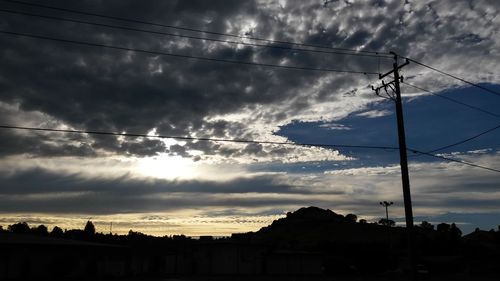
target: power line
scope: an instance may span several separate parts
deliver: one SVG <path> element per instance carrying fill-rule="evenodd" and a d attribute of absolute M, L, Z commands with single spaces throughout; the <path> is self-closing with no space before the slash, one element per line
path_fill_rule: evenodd
<path fill-rule="evenodd" d="M 494 127 L 480 133 L 468 138 L 458 142 L 451 144 L 438 148 L 437 148 L 427 152 L 430 153 L 432 153 L 449 148 L 455 146 L 462 144 L 475 139 L 481 136 L 491 132 L 499 128 L 500 128 L 500 125 L 498 125 Z"/>
<path fill-rule="evenodd" d="M 452 162 L 460 163 L 466 165 L 479 168 L 484 169 L 495 172 L 500 172 L 500 170 L 484 166 L 476 164 L 469 162 L 464 161 L 446 157 L 444 156 L 434 154 L 417 150 L 410 148 L 407 149 L 411 152 L 420 154 L 436 158 Z"/>
<path fill-rule="evenodd" d="M 450 101 L 470 108 L 487 114 L 496 117 L 500 118 L 500 115 L 487 111 L 478 107 L 473 106 L 459 101 L 436 93 L 420 87 L 404 82 L 403 83 L 405 84 L 416 89 L 429 93 L 433 95 Z M 432 153 L 446 149 L 452 147 L 462 144 L 475 139 L 481 136 L 491 132 L 499 128 L 500 128 L 500 125 L 496 126 L 473 136 L 457 142 L 427 151 L 427 153 Z"/>
<path fill-rule="evenodd" d="M 453 78 L 462 82 L 478 88 L 490 93 L 500 96 L 500 92 L 498 92 L 482 86 L 476 83 L 474 83 L 454 75 L 448 73 L 428 65 L 410 58 L 405 58 L 412 62 L 435 71 L 447 76 Z"/>
<path fill-rule="evenodd" d="M 346 70 L 325 68 L 315 68 L 295 66 L 278 65 L 272 64 L 257 63 L 245 61 L 241 61 L 221 59 L 197 56 L 186 55 L 156 51 L 110 45 L 65 39 L 58 38 L 40 35 L 29 34 L 9 31 L 0 30 L 0 34 L 6 34 L 53 41 L 97 47 L 126 51 L 166 56 L 210 61 L 225 63 L 238 64 L 256 66 L 261 66 L 275 68 L 279 68 L 295 70 L 320 71 L 321 72 L 332 72 L 345 73 L 369 75 L 376 75 L 379 73 L 371 72 L 350 70 Z"/>
<path fill-rule="evenodd" d="M 382 146 L 349 145 L 341 144 L 301 143 L 281 142 L 271 141 L 262 141 L 242 139 L 225 139 L 213 138 L 191 137 L 160 135 L 150 136 L 152 135 L 133 133 L 122 133 L 101 131 L 83 130 L 55 129 L 47 128 L 29 127 L 6 125 L 0 125 L 0 129 L 12 129 L 34 131 L 66 133 L 78 134 L 101 135 L 115 136 L 132 137 L 138 137 L 153 138 L 186 140 L 237 143 L 261 144 L 280 145 L 284 145 L 308 147 L 337 148 L 352 148 L 369 149 L 392 150 L 398 150 L 398 147 Z M 498 172 L 500 171 L 495 169 L 467 162 L 425 152 L 410 148 L 408 148 L 408 151 L 441 159 L 488 170 Z"/>
<path fill-rule="evenodd" d="M 468 104 L 449 97 L 442 95 L 438 94 L 434 92 L 423 88 L 406 82 L 403 82 L 403 84 L 407 85 L 416 89 L 429 93 L 433 95 L 447 100 L 461 105 L 487 114 L 495 117 L 500 118 L 500 115 L 483 109 L 478 107 L 474 106 Z"/>
<path fill-rule="evenodd" d="M 122 133 L 102 131 L 84 130 L 55 129 L 49 128 L 30 127 L 6 125 L 0 125 L 0 129 L 11 129 L 35 131 L 69 133 L 78 134 L 101 135 L 115 136 L 132 137 L 158 138 L 165 139 L 191 140 L 196 141 L 207 141 L 220 142 L 239 143 L 260 144 L 283 145 L 313 147 L 336 148 L 355 148 L 370 149 L 393 150 L 400 149 L 396 147 L 386 146 L 377 146 L 355 145 L 338 144 L 304 143 L 279 142 L 273 141 L 262 141 L 242 139 L 229 139 L 215 138 L 193 137 L 174 136 L 166 135 L 156 135 L 152 136 L 147 134 L 131 133 Z"/>
<path fill-rule="evenodd" d="M 58 7 L 22 1 L 12 0 L 0 0 L 0 1 L 36 7 L 61 11 L 84 15 L 97 17 L 142 24 L 181 30 L 222 36 L 259 41 L 275 44 L 275 43 L 282 44 L 287 44 L 299 46 L 319 48 L 342 51 L 346 51 L 358 53 L 383 54 L 390 55 L 386 52 L 381 52 L 361 50 L 333 47 L 327 45 L 311 44 L 297 42 L 274 40 L 267 39 L 256 37 L 233 34 L 203 30 L 192 28 L 170 25 L 159 23 L 150 22 L 142 20 L 127 18 L 95 13 L 72 9 Z"/>
<path fill-rule="evenodd" d="M 353 56 L 357 56 L 381 58 L 391 58 L 388 56 L 374 54 L 356 53 L 352 53 L 337 51 L 318 50 L 312 49 L 306 49 L 282 46 L 273 45 L 242 42 L 218 39 L 185 35 L 166 32 L 148 30 L 144 29 L 114 25 L 92 22 L 68 18 L 44 15 L 5 9 L 0 9 L 1 12 L 41 18 L 55 20 L 77 23 L 116 29 L 148 33 L 153 34 L 199 40 L 203 40 L 223 43 L 234 44 L 257 47 L 270 48 L 306 52 L 346 55 Z"/>

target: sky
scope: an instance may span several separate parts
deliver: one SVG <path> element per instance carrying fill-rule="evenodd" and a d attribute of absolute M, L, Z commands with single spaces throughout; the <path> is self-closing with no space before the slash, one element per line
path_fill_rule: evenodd
<path fill-rule="evenodd" d="M 0 0 L 0 125 L 41 128 L 146 134 L 152 137 L 132 137 L 0 129 L 0 226 L 22 221 L 66 228 L 82 228 L 90 218 L 101 232 L 125 233 L 130 229 L 154 235 L 228 235 L 239 232 L 254 231 L 303 206 L 316 206 L 344 214 L 353 213 L 372 222 L 386 215 L 379 201 L 394 201 L 389 211 L 391 218 L 404 225 L 404 212 L 398 151 L 389 149 L 340 148 L 155 138 L 154 135 L 301 143 L 311 143 L 398 147 L 394 101 L 376 96 L 370 87 L 382 85 L 377 75 L 391 70 L 394 58 L 365 52 L 394 52 L 500 93 L 500 3 L 496 1 L 383 1 L 326 1 L 320 0 L 286 1 L 209 1 L 195 0 L 171 1 L 49 1 L 42 2 L 56 9 Z M 401 87 L 408 147 L 425 152 L 473 137 L 500 124 L 500 96 L 411 62 L 400 70 L 405 82 L 430 91 L 424 91 L 403 83 Z M 500 173 L 409 152 L 409 171 L 415 221 L 456 223 L 466 234 L 477 227 L 488 230 L 500 225 Z M 500 129 L 498 129 L 435 154 L 500 170 Z M 331 47 L 321 48 L 283 44 L 287 41 Z M 116 19 L 99 17 L 91 14 L 107 15 Z M 248 39 L 265 38 L 274 42 Z"/>

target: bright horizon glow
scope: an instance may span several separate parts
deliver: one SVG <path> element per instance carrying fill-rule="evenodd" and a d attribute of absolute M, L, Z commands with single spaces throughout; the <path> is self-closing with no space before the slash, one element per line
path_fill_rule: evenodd
<path fill-rule="evenodd" d="M 104 233 L 109 233 L 111 230 L 113 234 L 126 235 L 129 230 L 155 236 L 184 235 L 192 237 L 198 237 L 203 235 L 220 236 L 230 236 L 234 233 L 244 233 L 252 231 L 257 231 L 261 228 L 269 225 L 275 220 L 284 217 L 286 214 L 264 215 L 232 216 L 226 216 L 210 217 L 202 215 L 196 211 L 182 211 L 173 213 L 122 214 L 108 215 L 62 215 L 40 214 L 9 214 L 5 215 L 0 218 L 0 224 L 6 229 L 8 225 L 20 222 L 27 222 L 31 228 L 43 224 L 51 231 L 55 225 L 67 230 L 74 229 L 83 229 L 87 220 L 91 220 L 95 226 L 97 232 Z M 39 221 L 41 218 L 44 222 Z"/>
<path fill-rule="evenodd" d="M 190 179 L 199 176 L 199 172 L 196 168 L 193 161 L 187 158 L 184 158 L 180 156 L 171 156 L 165 153 L 163 153 L 156 156 L 151 157 L 147 157 L 139 159 L 137 166 L 139 174 L 150 177 L 161 179 Z"/>

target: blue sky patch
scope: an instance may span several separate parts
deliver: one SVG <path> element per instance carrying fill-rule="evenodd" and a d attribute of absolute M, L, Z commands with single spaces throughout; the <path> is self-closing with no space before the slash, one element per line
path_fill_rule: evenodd
<path fill-rule="evenodd" d="M 425 152 L 466 139 L 499 125 L 500 119 L 495 117 L 435 96 L 430 95 L 425 97 L 411 98 L 404 98 L 405 127 L 407 140 L 407 146 Z M 353 113 L 343 119 L 332 122 L 304 122 L 296 121 L 281 127 L 276 134 L 285 137 L 294 142 L 360 145 L 375 146 L 398 146 L 396 122 L 393 102 L 389 101 L 381 101 L 370 105 L 367 109 Z M 475 88 L 468 88 L 452 89 L 444 91 L 439 94 L 483 109 L 495 113 L 500 109 L 500 99 L 491 94 L 479 90 Z M 357 161 L 350 161 L 350 168 L 361 166 L 380 166 L 399 163 L 399 154 L 393 151 L 370 149 L 340 149 L 340 153 L 360 159 Z M 439 152 L 439 153 L 462 152 L 484 149 L 497 150 L 499 145 L 500 128 L 471 141 Z M 439 161 L 432 158 L 420 156 L 416 157 L 412 156 L 409 161 Z M 491 89 L 499 91 L 500 85 L 486 85 Z M 336 167 L 344 167 L 344 164 Z"/>

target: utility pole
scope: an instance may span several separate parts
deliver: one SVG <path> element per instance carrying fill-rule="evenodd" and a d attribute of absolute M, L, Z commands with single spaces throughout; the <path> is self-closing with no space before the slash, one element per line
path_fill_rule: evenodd
<path fill-rule="evenodd" d="M 408 236 L 408 251 L 411 274 L 411 279 L 416 281 L 416 270 L 415 251 L 413 227 L 414 226 L 410 188 L 408 167 L 407 160 L 407 151 L 404 126 L 403 111 L 400 88 L 400 84 L 403 80 L 403 77 L 399 75 L 399 69 L 409 64 L 409 60 L 407 58 L 404 64 L 398 65 L 398 54 L 391 52 L 394 56 L 393 70 L 390 71 L 384 74 L 379 74 L 379 80 L 393 73 L 394 78 L 395 79 L 387 83 L 382 79 L 382 86 L 376 88 L 372 87 L 377 96 L 395 101 L 397 119 L 400 161 L 405 212 L 406 228 Z M 385 91 L 385 95 L 380 93 L 382 89 Z"/>
<path fill-rule="evenodd" d="M 388 207 L 394 204 L 393 203 L 391 200 L 391 202 L 383 201 L 384 202 L 379 202 L 379 204 L 385 207 L 386 215 L 386 222 L 388 226 L 389 224 Z"/>
<path fill-rule="evenodd" d="M 392 255 L 392 243 L 391 232 L 391 228 L 390 230 L 391 224 L 389 223 L 388 208 L 388 207 L 394 204 L 393 202 L 384 201 L 378 203 L 384 207 L 385 207 L 386 218 L 386 222 L 387 238 L 388 242 L 389 254 Z"/>

